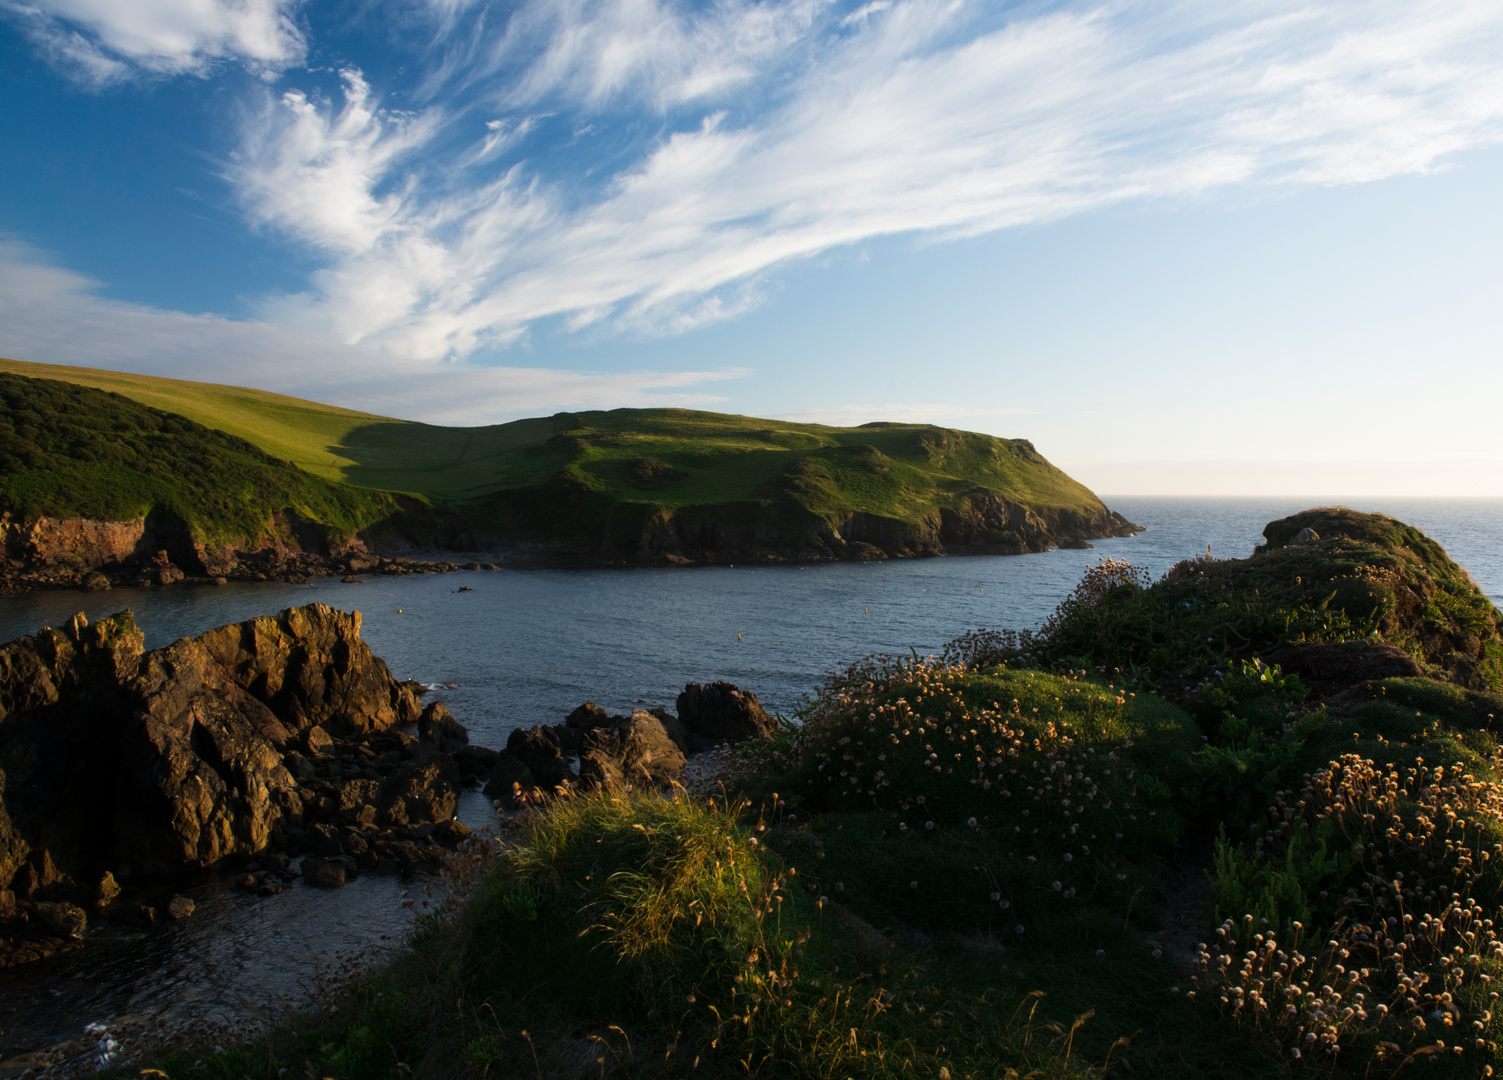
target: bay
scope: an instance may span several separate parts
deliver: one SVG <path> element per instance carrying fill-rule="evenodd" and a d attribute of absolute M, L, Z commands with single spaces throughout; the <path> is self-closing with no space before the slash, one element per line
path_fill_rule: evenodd
<path fill-rule="evenodd" d="M 1097 541 L 1094 548 L 1005 557 L 977 556 L 800 566 L 498 571 L 368 578 L 362 585 L 323 579 L 306 585 L 266 584 L 44 593 L 0 599 L 0 642 L 63 623 L 80 610 L 92 620 L 123 609 L 132 609 L 152 648 L 224 624 L 314 601 L 364 613 L 363 636 L 398 676 L 428 683 L 481 745 L 502 746 L 513 727 L 556 722 L 586 699 L 617 713 L 636 705 L 672 705 L 685 682 L 725 679 L 756 692 L 769 710 L 791 715 L 827 671 L 876 652 L 928 655 L 968 629 L 1035 627 L 1074 588 L 1085 568 L 1106 557 L 1126 559 L 1158 577 L 1179 560 L 1210 551 L 1221 558 L 1250 555 L 1266 523 L 1315 504 L 1309 499 L 1180 499 L 1124 497 L 1104 501 L 1147 530 L 1136 537 Z M 305 1001 L 310 980 L 356 953 L 400 941 L 413 916 L 395 880 L 363 878 L 335 895 L 297 887 L 280 896 L 256 901 L 209 879 L 189 891 L 201 910 L 192 920 L 146 930 L 104 927 L 85 950 L 0 975 L 0 998 L 17 1006 L 7 1038 L 38 1044 L 79 1037 L 87 1023 L 99 1024 L 96 1042 L 125 1034 L 131 1023 L 163 1020 L 179 1031 L 205 1021 L 239 1026 L 283 1003 Z M 1503 500 L 1351 500 L 1352 508 L 1389 513 L 1424 529 L 1469 571 L 1495 603 L 1503 606 Z M 461 811 L 472 825 L 489 818 L 489 804 L 471 792 Z"/>

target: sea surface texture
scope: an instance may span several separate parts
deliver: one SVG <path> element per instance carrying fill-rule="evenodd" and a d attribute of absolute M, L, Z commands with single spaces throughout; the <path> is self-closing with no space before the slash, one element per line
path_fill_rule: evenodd
<path fill-rule="evenodd" d="M 301 586 L 278 584 L 41 594 L 0 599 L 0 641 L 64 622 L 80 609 L 92 619 L 129 607 L 153 648 L 217 626 L 316 600 L 364 613 L 363 636 L 398 676 L 429 684 L 481 746 L 501 747 L 514 727 L 557 722 L 586 699 L 616 713 L 637 705 L 672 707 L 685 682 L 725 679 L 756 692 L 768 710 L 791 715 L 827 671 L 876 652 L 928 655 L 971 628 L 1033 628 L 1073 589 L 1084 568 L 1106 557 L 1125 559 L 1159 576 L 1179 560 L 1202 554 L 1236 558 L 1250 554 L 1266 522 L 1320 503 L 1307 499 L 1161 499 L 1106 497 L 1105 502 L 1148 530 L 1135 538 L 1100 540 L 1094 548 L 1005 557 L 964 557 L 802 566 L 468 572 L 404 577 L 369 576 L 362 585 L 325 579 Z M 0 1059 L 13 1051 L 12 1038 L 68 1038 L 93 1021 L 103 1046 L 128 1015 L 142 1021 L 165 1013 L 174 1025 L 250 1019 L 304 994 L 311 978 L 358 951 L 401 940 L 421 893 L 403 900 L 400 881 L 363 878 L 335 895 L 297 887 L 280 896 L 257 901 L 210 882 L 192 891 L 200 913 L 186 922 L 148 930 L 105 930 L 89 949 L 0 976 L 0 997 L 20 1007 L 0 1045 Z M 1425 529 L 1503 606 L 1503 500 L 1374 500 L 1349 502 L 1357 510 L 1386 512 Z M 489 804 L 472 794 L 462 814 L 474 826 L 489 818 Z"/>

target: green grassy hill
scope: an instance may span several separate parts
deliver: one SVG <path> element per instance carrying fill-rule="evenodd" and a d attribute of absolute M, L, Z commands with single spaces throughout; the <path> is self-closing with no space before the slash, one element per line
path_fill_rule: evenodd
<path fill-rule="evenodd" d="M 804 548 L 816 556 L 826 550 L 808 536 L 831 534 L 837 555 L 848 538 L 906 554 L 932 553 L 945 546 L 997 550 L 1037 550 L 1051 541 L 1121 533 L 1130 526 L 1111 516 L 1091 492 L 1043 459 L 1030 443 L 924 425 L 879 423 L 843 428 L 676 409 L 635 409 L 572 413 L 479 427 L 445 427 L 386 418 L 256 390 L 86 369 L 3 360 L 0 371 L 105 390 L 234 436 L 325 481 L 417 496 L 436 511 L 421 531 L 432 539 L 443 531 L 470 544 L 531 539 L 570 546 L 570 555 L 632 557 L 632 548 L 663 550 L 777 547 L 777 537 L 800 529 Z M 860 535 L 841 538 L 833 530 L 854 528 Z"/>
<path fill-rule="evenodd" d="M 273 515 L 319 525 L 332 532 L 350 535 L 398 511 L 391 496 L 323 479 L 275 458 L 247 441 L 122 396 L 85 387 L 0 373 L 0 509 L 19 519 L 82 517 L 109 521 L 154 518 L 186 527 L 203 543 L 258 541 L 273 532 Z"/>

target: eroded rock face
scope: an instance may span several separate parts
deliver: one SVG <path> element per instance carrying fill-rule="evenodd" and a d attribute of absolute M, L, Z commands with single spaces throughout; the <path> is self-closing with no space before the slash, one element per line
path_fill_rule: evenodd
<path fill-rule="evenodd" d="M 113 845 L 112 820 L 117 798 L 118 752 L 133 704 L 123 684 L 138 670 L 144 638 L 128 612 L 90 625 L 80 617 L 62 629 L 49 629 L 0 647 L 0 890 L 14 890 L 23 899 L 45 899 L 96 878 L 95 867 L 109 856 Z"/>
<path fill-rule="evenodd" d="M 361 613 L 336 611 L 320 603 L 215 629 L 196 638 L 237 684 L 267 704 L 294 732 L 316 724 L 335 736 L 347 736 L 418 721 L 422 710 L 412 686 L 395 681 L 386 665 L 360 638 Z"/>
<path fill-rule="evenodd" d="M 290 733 L 269 707 L 237 684 L 200 639 L 186 639 L 146 655 L 131 689 L 139 704 L 121 745 L 119 800 L 114 824 L 119 854 L 130 865 L 152 871 L 217 864 L 232 855 L 259 851 L 269 845 L 278 823 L 301 810 L 294 779 L 284 766 L 281 749 Z"/>
<path fill-rule="evenodd" d="M 777 732 L 777 724 L 760 705 L 755 694 L 724 681 L 719 681 L 706 685 L 689 682 L 677 700 L 679 718 L 688 731 L 712 740 L 739 741 L 751 738 L 766 738 Z"/>
<path fill-rule="evenodd" d="M 442 753 L 453 754 L 469 743 L 468 730 L 454 718 L 442 702 L 434 702 L 423 709 L 418 725 L 419 737 Z"/>

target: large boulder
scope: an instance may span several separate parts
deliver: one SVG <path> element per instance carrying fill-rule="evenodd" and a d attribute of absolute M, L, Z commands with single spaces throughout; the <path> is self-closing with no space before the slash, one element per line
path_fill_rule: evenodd
<path fill-rule="evenodd" d="M 514 807 L 537 799 L 545 791 L 527 765 L 509 751 L 501 751 L 492 765 L 488 780 L 483 790 L 486 797 L 503 802 L 507 806 Z"/>
<path fill-rule="evenodd" d="M 0 646 L 0 890 L 38 903 L 65 899 L 95 905 L 94 887 L 103 870 L 183 871 L 256 854 L 275 841 L 279 829 L 298 827 L 306 811 L 336 812 L 339 801 L 297 783 L 327 776 L 341 784 L 350 774 L 334 775 L 330 740 L 383 731 L 421 716 L 415 687 L 397 682 L 359 637 L 360 617 L 317 604 L 221 628 L 148 653 L 128 612 L 89 625 L 85 618 Z M 454 768 L 430 761 L 385 794 L 387 809 L 410 819 L 435 820 L 453 816 Z M 457 734 L 440 720 L 435 729 Z"/>
<path fill-rule="evenodd" d="M 718 681 L 707 685 L 688 683 L 677 699 L 678 716 L 687 730 L 710 740 L 736 742 L 748 739 L 769 737 L 777 731 L 777 724 L 760 705 L 755 694 L 740 689 L 730 682 Z"/>
<path fill-rule="evenodd" d="M 224 667 L 231 680 L 264 702 L 295 732 L 317 723 L 335 736 L 350 736 L 418 721 L 422 710 L 412 686 L 395 681 L 385 663 L 360 639 L 361 613 L 337 611 L 320 602 L 212 630 L 195 639 Z"/>
<path fill-rule="evenodd" d="M 644 787 L 665 787 L 679 780 L 686 762 L 685 754 L 670 736 L 661 719 L 645 710 L 636 710 L 628 720 L 613 727 L 591 729 L 583 735 L 584 746 L 580 755 L 580 778 L 582 783 L 624 791 Z"/>
<path fill-rule="evenodd" d="M 461 777 L 451 757 L 431 750 L 419 751 L 415 758 L 400 765 L 392 775 L 382 780 L 376 795 L 376 805 L 383 823 L 389 825 L 421 824 L 448 821 L 455 816 Z"/>
<path fill-rule="evenodd" d="M 128 611 L 91 625 L 81 614 L 61 629 L 48 629 L 0 646 L 0 890 L 14 890 L 24 898 L 46 899 L 53 892 L 65 893 L 97 878 L 98 866 L 109 858 L 113 844 L 112 821 L 117 800 L 118 750 L 132 706 L 123 684 L 136 672 L 143 652 L 143 637 Z"/>

